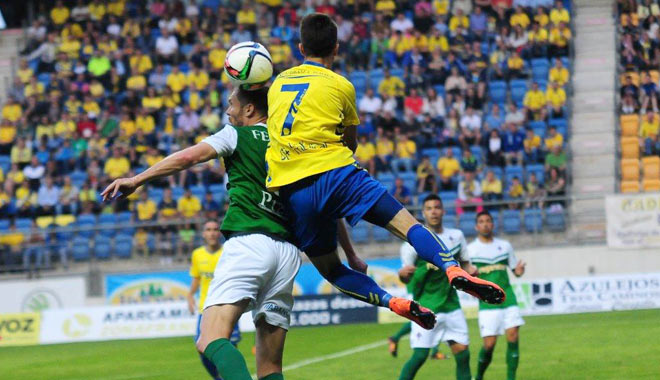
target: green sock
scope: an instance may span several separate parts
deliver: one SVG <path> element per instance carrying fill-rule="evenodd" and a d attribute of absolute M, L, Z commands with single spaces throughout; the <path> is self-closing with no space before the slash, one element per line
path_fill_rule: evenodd
<path fill-rule="evenodd" d="M 516 373 L 519 361 L 519 344 L 516 340 L 516 342 L 508 342 L 506 355 L 507 371 L 507 380 L 515 380 Z"/>
<path fill-rule="evenodd" d="M 396 342 L 397 342 L 404 336 L 410 333 L 411 331 L 411 322 L 406 322 L 408 323 L 403 324 L 398 332 L 390 338 Z"/>
<path fill-rule="evenodd" d="M 247 368 L 245 360 L 239 351 L 232 345 L 228 339 L 222 338 L 210 343 L 205 349 L 204 354 L 207 358 L 213 362 L 223 380 L 253 380 Z"/>
<path fill-rule="evenodd" d="M 471 380 L 470 359 L 470 354 L 468 349 L 462 351 L 455 354 L 454 355 L 456 363 L 456 376 L 457 380 Z"/>
<path fill-rule="evenodd" d="M 283 374 L 281 373 L 272 373 L 268 375 L 259 379 L 260 380 L 284 380 Z"/>
<path fill-rule="evenodd" d="M 413 354 L 409 360 L 407 361 L 402 369 L 399 380 L 412 380 L 419 369 L 423 365 L 427 358 L 429 354 L 429 349 L 425 348 L 413 348 Z"/>
<path fill-rule="evenodd" d="M 483 379 L 483 376 L 492 359 L 492 351 L 488 351 L 482 347 L 479 354 L 478 363 L 478 370 L 475 380 L 479 380 Z"/>

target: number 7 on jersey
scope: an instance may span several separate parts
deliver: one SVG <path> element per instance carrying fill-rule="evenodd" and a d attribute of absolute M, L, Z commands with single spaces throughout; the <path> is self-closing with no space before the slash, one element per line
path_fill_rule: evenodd
<path fill-rule="evenodd" d="M 300 84 L 284 84 L 281 88 L 281 92 L 297 92 L 295 97 L 291 104 L 283 125 L 281 135 L 284 136 L 289 136 L 292 131 L 292 125 L 294 121 L 296 115 L 298 111 L 298 107 L 309 86 L 309 83 L 302 83 Z"/>

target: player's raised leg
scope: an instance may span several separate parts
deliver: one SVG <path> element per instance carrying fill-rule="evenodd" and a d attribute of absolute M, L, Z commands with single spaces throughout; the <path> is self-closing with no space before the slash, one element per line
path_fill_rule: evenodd
<path fill-rule="evenodd" d="M 498 285 L 472 276 L 463 270 L 453 258 L 442 241 L 419 222 L 389 194 L 384 194 L 380 200 L 369 211 L 365 216 L 365 220 L 383 226 L 383 215 L 387 215 L 387 211 L 399 207 L 398 212 L 384 226 L 395 235 L 407 241 L 414 247 L 420 258 L 441 268 L 445 271 L 452 286 L 474 296 L 483 301 L 496 304 L 502 303 L 505 298 L 505 293 Z"/>
<path fill-rule="evenodd" d="M 201 332 L 196 344 L 197 350 L 209 359 L 215 366 L 223 380 L 250 380 L 252 379 L 243 356 L 230 341 L 233 330 L 240 317 L 247 308 L 250 301 L 246 299 L 232 304 L 215 305 L 208 307 L 202 313 Z"/>

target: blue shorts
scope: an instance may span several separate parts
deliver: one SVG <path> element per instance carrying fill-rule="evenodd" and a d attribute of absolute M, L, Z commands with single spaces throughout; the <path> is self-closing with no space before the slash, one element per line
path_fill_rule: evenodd
<path fill-rule="evenodd" d="M 241 334 L 237 323 L 233 330 L 229 340 L 235 346 L 240 342 L 241 338 Z M 201 312 L 198 316 L 198 317 L 195 336 L 194 341 L 197 342 L 201 333 L 201 322 L 202 316 Z"/>
<path fill-rule="evenodd" d="M 361 218 L 383 227 L 404 207 L 390 195 L 385 187 L 356 165 L 348 165 L 302 179 L 292 184 L 280 187 L 279 194 L 289 215 L 292 230 L 297 246 L 309 256 L 322 256 L 337 249 L 337 219 L 346 218 L 347 222 L 353 227 Z"/>

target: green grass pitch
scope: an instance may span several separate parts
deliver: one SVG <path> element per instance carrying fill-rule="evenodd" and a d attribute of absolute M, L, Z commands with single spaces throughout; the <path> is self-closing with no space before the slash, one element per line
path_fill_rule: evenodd
<path fill-rule="evenodd" d="M 660 310 L 645 310 L 572 315 L 527 317 L 526 324 L 521 330 L 521 355 L 518 378 L 522 380 L 545 379 L 658 379 L 660 368 Z M 0 348 L 0 379 L 64 379 L 71 380 L 105 379 L 109 380 L 130 379 L 207 379 L 194 349 L 192 338 L 163 339 L 65 344 L 45 346 Z M 397 379 L 401 368 L 411 353 L 407 340 L 402 341 L 398 358 L 390 358 L 383 339 L 396 331 L 399 326 L 394 324 L 380 325 L 370 324 L 329 327 L 293 329 L 288 335 L 284 365 L 292 368 L 284 372 L 286 380 L 337 379 Z M 454 360 L 428 361 L 418 374 L 417 379 L 454 379 Z M 505 343 L 500 339 L 491 366 L 486 374 L 486 379 L 505 379 Z M 470 321 L 471 363 L 474 373 L 481 344 L 475 319 Z M 246 357 L 251 370 L 254 371 L 254 357 L 250 354 L 253 334 L 245 334 L 239 347 Z M 331 356 L 352 349 L 359 351 L 339 358 Z M 372 348 L 362 347 L 371 344 Z"/>

